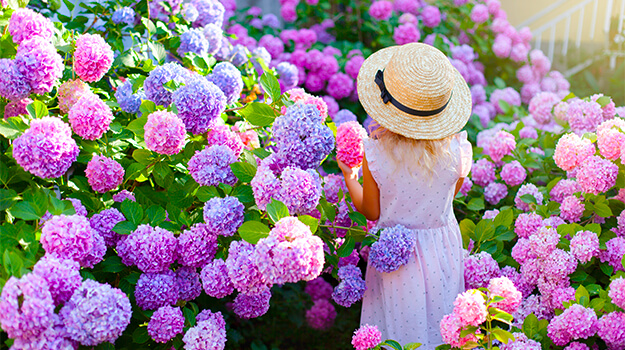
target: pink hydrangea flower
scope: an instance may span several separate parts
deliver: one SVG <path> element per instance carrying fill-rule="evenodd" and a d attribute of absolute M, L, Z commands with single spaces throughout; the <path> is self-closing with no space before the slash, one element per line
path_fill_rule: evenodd
<path fill-rule="evenodd" d="M 367 350 L 375 347 L 382 342 L 382 337 L 381 333 L 375 325 L 371 326 L 372 325 L 365 324 L 355 331 L 352 340 L 352 344 L 355 350 Z"/>
<path fill-rule="evenodd" d="M 463 327 L 457 314 L 453 313 L 444 316 L 440 323 L 440 331 L 442 336 L 442 340 L 446 343 L 454 347 L 461 347 L 465 344 L 470 341 L 477 341 L 476 335 L 470 334 L 461 338 L 460 336 L 461 330 Z"/>
<path fill-rule="evenodd" d="M 515 160 L 511 162 L 504 165 L 500 173 L 501 177 L 507 185 L 512 186 L 516 186 L 522 184 L 526 177 L 527 173 L 525 169 L 518 161 Z"/>
<path fill-rule="evenodd" d="M 579 222 L 582 216 L 585 209 L 584 205 L 578 197 L 574 195 L 572 195 L 564 198 L 561 204 L 560 209 L 560 217 L 564 220 L 571 222 Z"/>
<path fill-rule="evenodd" d="M 615 117 L 616 113 L 616 107 L 614 101 L 609 97 L 608 96 L 609 102 L 602 107 L 603 115 L 604 120 L 609 120 Z M 595 94 L 591 96 L 590 95 L 590 100 L 596 102 L 599 98 L 604 97 L 604 95 L 600 93 L 601 94 Z"/>
<path fill-rule="evenodd" d="M 62 113 L 68 113 L 71 108 L 83 95 L 91 93 L 89 86 L 79 79 L 69 80 L 61 84 L 61 85 L 58 89 L 58 96 L 59 106 Z"/>
<path fill-rule="evenodd" d="M 492 48 L 493 52 L 497 57 L 501 58 L 505 58 L 509 57 L 512 47 L 512 40 L 504 34 L 498 34 L 495 38 Z"/>
<path fill-rule="evenodd" d="M 486 5 L 482 4 L 476 4 L 473 8 L 470 15 L 471 20 L 477 24 L 481 24 L 485 22 L 489 19 L 489 13 L 488 8 Z"/>
<path fill-rule="evenodd" d="M 622 146 L 625 144 L 625 126 L 625 120 L 618 118 L 614 118 L 604 122 L 597 127 L 597 143 L 601 155 L 607 159 L 614 160 L 618 159 L 621 155 Z"/>
<path fill-rule="evenodd" d="M 91 161 L 90 160 L 85 171 L 88 181 L 93 190 L 97 192 L 103 193 L 117 188 L 123 181 L 125 171 L 121 165 L 115 160 L 102 156 L 94 155 Z"/>
<path fill-rule="evenodd" d="M 84 34 L 79 36 L 76 42 L 76 49 L 74 53 L 74 69 L 77 75 L 83 80 L 89 82 L 94 82 L 99 81 L 110 68 L 113 61 L 113 52 L 111 48 L 100 35 L 94 34 Z"/>
<path fill-rule="evenodd" d="M 312 104 L 316 106 L 320 113 L 322 120 L 328 117 L 328 107 L 323 99 L 319 97 L 316 97 L 307 93 L 304 89 L 299 88 L 295 88 L 288 91 L 289 97 L 294 103 L 301 102 L 304 104 Z"/>
<path fill-rule="evenodd" d="M 496 179 L 495 171 L 495 167 L 493 163 L 483 158 L 474 163 L 472 169 L 472 173 L 471 178 L 474 183 L 480 186 L 485 186 L 492 182 Z"/>
<path fill-rule="evenodd" d="M 145 132 L 144 136 L 147 147 L 151 150 L 160 154 L 166 154 L 171 155 L 179 153 L 183 149 L 186 133 L 185 125 L 182 120 L 173 113 L 165 111 L 157 111 L 150 114 L 144 127 Z"/>
<path fill-rule="evenodd" d="M 458 295 L 454 302 L 454 309 L 453 313 L 457 315 L 460 323 L 463 326 L 469 325 L 478 326 L 485 321 L 488 313 L 486 307 L 484 296 L 481 292 L 475 289 L 472 289 Z"/>
<path fill-rule="evenodd" d="M 508 88 L 494 90 L 491 94 L 490 98 L 490 102 L 494 105 L 496 109 L 498 114 L 505 114 L 499 103 L 500 100 L 506 102 L 510 106 L 521 106 L 521 97 L 519 93 L 514 89 L 510 87 L 506 87 Z"/>
<path fill-rule="evenodd" d="M 606 249 L 601 251 L 599 254 L 599 258 L 602 263 L 606 262 L 616 270 L 619 271 L 624 271 L 624 269 L 621 262 L 622 258 L 625 254 L 625 237 L 615 237 L 606 242 Z"/>
<path fill-rule="evenodd" d="M 333 97 L 338 100 L 349 97 L 353 90 L 355 85 L 351 77 L 344 73 L 339 72 L 331 76 L 328 81 L 328 85 L 326 91 Z"/>
<path fill-rule="evenodd" d="M 563 136 L 559 139 L 555 149 L 554 158 L 556 165 L 565 171 L 569 171 L 586 162 L 587 159 L 595 153 L 595 146 L 587 139 L 583 139 L 575 134 L 571 133 Z"/>
<path fill-rule="evenodd" d="M 521 238 L 527 238 L 534 234 L 539 228 L 543 226 L 543 220 L 541 216 L 537 214 L 533 213 L 521 213 L 517 218 L 515 222 L 515 226 L 514 230 L 517 235 Z"/>
<path fill-rule="evenodd" d="M 536 201 L 536 205 L 541 205 L 543 201 L 543 195 L 534 184 L 528 183 L 530 184 L 525 184 L 519 188 L 519 189 L 514 200 L 516 207 L 524 211 L 530 210 L 530 205 L 522 200 L 521 197 L 526 194 L 530 194 L 534 197 Z"/>
<path fill-rule="evenodd" d="M 578 182 L 581 188 L 582 192 L 597 194 L 607 191 L 615 185 L 619 169 L 618 166 L 610 161 L 597 156 L 591 156 L 582 164 L 581 164 L 576 174 Z"/>
<path fill-rule="evenodd" d="M 516 147 L 516 143 L 515 139 L 513 135 L 506 131 L 501 130 L 496 133 L 491 139 L 489 146 L 489 154 L 496 163 L 500 162 L 503 157 L 507 155 L 511 155 L 511 153 Z"/>
<path fill-rule="evenodd" d="M 598 323 L 598 328 L 597 335 L 606 342 L 606 344 L 614 349 L 621 349 L 625 347 L 625 313 L 616 311 L 602 316 Z"/>
<path fill-rule="evenodd" d="M 93 140 L 99 139 L 109 128 L 110 123 L 114 118 L 109 106 L 104 103 L 96 94 L 90 93 L 80 98 L 72 107 L 69 112 L 68 118 L 73 131 L 84 139 Z"/>
<path fill-rule="evenodd" d="M 436 27 L 440 24 L 441 20 L 441 13 L 438 7 L 430 5 L 426 5 L 421 11 L 421 15 L 424 26 L 432 28 Z"/>
<path fill-rule="evenodd" d="M 555 202 L 562 203 L 565 198 L 572 195 L 577 192 L 582 191 L 577 181 L 569 179 L 562 179 L 551 189 L 550 194 L 550 199 Z"/>
<path fill-rule="evenodd" d="M 552 319 L 548 326 L 548 335 L 556 345 L 562 346 L 567 344 L 572 340 L 589 338 L 597 332 L 598 324 L 597 317 L 594 310 L 578 304 L 573 304 L 561 314 Z"/>
<path fill-rule="evenodd" d="M 511 280 L 507 277 L 492 278 L 489 283 L 488 288 L 491 296 L 495 295 L 503 297 L 504 300 L 492 304 L 492 306 L 496 307 L 506 312 L 511 314 L 517 311 L 519 305 L 522 299 L 522 294 L 517 289 Z"/>
<path fill-rule="evenodd" d="M 354 167 L 359 165 L 362 163 L 364 155 L 364 146 L 363 141 L 367 136 L 366 130 L 356 121 L 352 121 L 341 124 L 337 129 L 336 139 L 337 145 L 337 158 L 349 166 Z"/>
<path fill-rule="evenodd" d="M 22 42 L 18 47 L 14 62 L 18 72 L 22 75 L 25 81 L 30 87 L 34 93 L 39 94 L 50 92 L 55 84 L 62 75 L 64 67 L 63 63 L 63 59 L 57 52 L 56 48 L 48 41 L 39 36 L 35 36 Z"/>
<path fill-rule="evenodd" d="M 27 8 L 18 8 L 11 15 L 9 22 L 8 30 L 16 44 L 20 44 L 24 41 L 36 36 L 48 41 L 54 36 L 54 27 L 51 21 L 42 15 Z"/>
<path fill-rule="evenodd" d="M 536 121 L 540 124 L 545 124 L 549 123 L 552 119 L 552 110 L 555 105 L 561 100 L 557 95 L 551 92 L 541 92 L 536 95 L 530 100 L 529 107 L 529 111 Z"/>
<path fill-rule="evenodd" d="M 529 237 L 529 248 L 532 253 L 536 256 L 540 258 L 545 258 L 549 256 L 555 249 L 560 240 L 560 236 L 557 231 L 553 228 L 547 227 L 542 227 L 537 230 L 537 232 Z"/>
<path fill-rule="evenodd" d="M 411 23 L 406 23 L 400 25 L 395 28 L 393 35 L 394 42 L 398 45 L 403 45 L 408 43 L 417 42 L 421 38 L 421 34 L 418 28 L 415 24 Z"/>
<path fill-rule="evenodd" d="M 393 4 L 391 1 L 381 0 L 376 1 L 370 6 L 369 11 L 370 16 L 379 21 L 387 20 L 391 17 L 393 10 Z"/>
<path fill-rule="evenodd" d="M 506 185 L 498 182 L 492 182 L 484 188 L 484 197 L 487 202 L 493 205 L 497 204 L 504 198 L 508 195 L 508 189 Z"/>
<path fill-rule="evenodd" d="M 582 134 L 588 132 L 594 132 L 598 126 L 604 121 L 603 116 L 603 112 L 600 105 L 594 101 L 575 100 L 570 103 L 567 111 L 568 121 L 571 128 L 575 133 Z"/>
<path fill-rule="evenodd" d="M 622 276 L 618 278 L 613 280 L 610 284 L 610 290 L 608 294 L 611 299 L 613 303 L 622 309 L 625 309 L 625 280 Z"/>

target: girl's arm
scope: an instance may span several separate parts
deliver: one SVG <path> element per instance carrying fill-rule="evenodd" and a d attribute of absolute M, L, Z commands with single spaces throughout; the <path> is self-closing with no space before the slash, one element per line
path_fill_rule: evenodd
<path fill-rule="evenodd" d="M 460 177 L 456 184 L 455 190 L 454 197 L 455 198 L 457 194 L 460 190 L 462 186 L 464 181 L 464 177 Z"/>
<path fill-rule="evenodd" d="M 365 156 L 363 160 L 363 186 L 358 181 L 358 167 L 351 168 L 339 160 L 337 161 L 343 173 L 347 187 L 356 210 L 364 215 L 368 220 L 373 221 L 377 220 L 380 214 L 379 193 L 379 188 L 368 168 L 368 164 Z"/>

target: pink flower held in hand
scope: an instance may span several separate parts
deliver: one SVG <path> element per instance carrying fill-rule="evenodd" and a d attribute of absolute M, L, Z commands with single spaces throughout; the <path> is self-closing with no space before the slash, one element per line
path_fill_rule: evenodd
<path fill-rule="evenodd" d="M 74 55 L 74 69 L 79 77 L 83 80 L 89 82 L 94 82 L 99 81 L 110 68 L 113 61 L 113 52 L 110 47 L 99 34 L 82 34 L 76 41 L 76 49 Z"/>
<path fill-rule="evenodd" d="M 124 174 L 124 169 L 119 163 L 112 159 L 102 156 L 94 155 L 91 161 L 89 162 L 85 171 L 89 183 L 94 191 L 102 193 L 109 191 L 118 187 L 123 182 Z"/>
<path fill-rule="evenodd" d="M 352 340 L 352 344 L 355 350 L 367 350 L 371 348 L 375 348 L 378 344 L 382 342 L 381 336 L 381 332 L 378 330 L 377 326 L 373 326 L 366 324 L 355 331 Z"/>
<path fill-rule="evenodd" d="M 364 155 L 364 146 L 363 141 L 367 136 L 366 130 L 356 121 L 352 121 L 341 124 L 337 129 L 337 135 L 336 139 L 337 143 L 337 158 L 348 166 L 353 167 L 360 165 L 362 163 Z"/>

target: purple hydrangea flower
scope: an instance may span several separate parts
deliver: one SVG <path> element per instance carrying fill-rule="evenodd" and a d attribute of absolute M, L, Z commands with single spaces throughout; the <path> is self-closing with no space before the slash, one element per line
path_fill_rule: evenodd
<path fill-rule="evenodd" d="M 250 295 L 242 293 L 238 294 L 233 303 L 233 310 L 238 317 L 245 319 L 249 319 L 258 317 L 264 315 L 268 311 L 270 304 L 271 293 L 269 288 L 266 288 L 257 294 L 252 294 Z"/>
<path fill-rule="evenodd" d="M 248 62 L 249 58 L 248 57 L 249 52 L 247 48 L 244 45 L 236 44 L 232 50 L 230 60 L 236 67 L 240 66 Z"/>
<path fill-rule="evenodd" d="M 32 339 L 44 332 L 48 327 L 52 326 L 55 305 L 46 280 L 38 274 L 33 273 L 24 275 L 21 279 L 11 276 L 4 286 L 0 298 L 0 323 L 2 330 L 6 332 L 10 338 Z"/>
<path fill-rule="evenodd" d="M 297 86 L 299 82 L 299 72 L 298 67 L 288 62 L 280 62 L 276 67 L 276 71 L 279 78 L 278 78 L 282 91 L 286 91 Z"/>
<path fill-rule="evenodd" d="M 401 225 L 397 225 L 383 229 L 378 240 L 371 246 L 371 250 L 369 254 L 369 263 L 379 271 L 389 273 L 397 270 L 403 265 L 407 264 L 416 244 L 416 237 L 413 231 Z"/>
<path fill-rule="evenodd" d="M 54 27 L 51 21 L 42 15 L 28 8 L 19 8 L 12 13 L 9 21 L 8 30 L 12 37 L 14 43 L 19 44 L 34 37 L 39 37 L 47 41 L 53 37 L 54 33 Z"/>
<path fill-rule="evenodd" d="M 515 160 L 511 162 L 504 165 L 502 169 L 500 174 L 502 179 L 505 181 L 508 186 L 516 186 L 522 184 L 526 177 L 527 173 L 525 169 L 518 161 Z"/>
<path fill-rule="evenodd" d="M 10 102 L 5 105 L 4 110 L 4 116 L 5 120 L 11 117 L 16 117 L 22 115 L 28 115 L 28 111 L 27 111 L 26 107 L 34 101 L 29 98 L 23 98 L 25 99 Z M 0 96 L 2 96 L 2 92 L 0 92 Z M 0 81 L 0 86 L 2 83 Z M 0 87 L 1 91 L 2 87 Z"/>
<path fill-rule="evenodd" d="M 543 221 L 542 217 L 537 214 L 533 213 L 521 213 L 517 218 L 515 222 L 515 228 L 514 230 L 517 235 L 522 238 L 527 238 L 534 234 L 539 228 L 543 226 Z"/>
<path fill-rule="evenodd" d="M 114 12 L 111 18 L 112 21 L 117 24 L 122 23 L 131 24 L 134 22 L 135 18 L 135 12 L 132 8 L 125 6 L 114 11 Z"/>
<path fill-rule="evenodd" d="M 485 186 L 492 182 L 496 179 L 495 169 L 495 165 L 491 162 L 486 159 L 482 158 L 475 162 L 472 168 L 472 174 L 471 178 L 474 183 L 480 186 Z"/>
<path fill-rule="evenodd" d="M 83 263 L 88 257 L 96 246 L 95 240 L 97 235 L 90 226 L 87 218 L 83 216 L 77 215 L 65 216 L 67 215 L 54 216 L 44 224 L 40 240 L 42 246 L 47 254 L 55 254 L 61 258 L 76 260 L 84 266 Z"/>
<path fill-rule="evenodd" d="M 244 221 L 244 214 L 245 206 L 235 197 L 228 196 L 224 198 L 215 197 L 206 202 L 204 208 L 204 219 L 207 224 L 207 229 L 214 234 L 225 236 L 232 236 Z"/>
<path fill-rule="evenodd" d="M 116 202 L 120 202 L 120 203 L 127 199 L 128 199 L 133 202 L 136 202 L 135 194 L 124 189 L 114 195 L 113 196 L 113 200 Z"/>
<path fill-rule="evenodd" d="M 183 231 L 178 238 L 177 255 L 179 264 L 196 268 L 203 267 L 213 259 L 217 250 L 217 236 L 211 232 L 206 224 L 199 223 L 193 225 L 191 228 Z"/>
<path fill-rule="evenodd" d="M 125 112 L 133 114 L 139 112 L 142 99 L 146 99 L 144 91 L 138 91 L 135 93 L 133 93 L 133 85 L 130 80 L 126 80 L 123 84 L 118 87 L 114 95 L 121 109 Z"/>
<path fill-rule="evenodd" d="M 306 171 L 293 167 L 288 167 L 282 171 L 281 178 L 281 187 L 276 197 L 286 205 L 291 213 L 301 214 L 308 213 L 314 210 L 318 204 L 321 196 L 321 181 L 318 175 L 314 170 L 310 169 Z"/>
<path fill-rule="evenodd" d="M 233 185 L 238 181 L 230 168 L 230 164 L 235 163 L 237 159 L 233 152 L 229 147 L 221 145 L 213 145 L 195 153 L 188 163 L 188 168 L 189 172 L 197 183 L 203 186 L 217 186 L 221 183 Z"/>
<path fill-rule="evenodd" d="M 92 93 L 87 93 L 76 102 L 71 108 L 68 114 L 68 118 L 73 131 L 84 139 L 93 140 L 99 139 L 109 128 L 109 126 L 114 117 L 109 106 L 98 96 Z"/>
<path fill-rule="evenodd" d="M 281 27 L 280 21 L 276 15 L 272 13 L 268 13 L 262 16 L 262 24 L 265 26 L 276 29 Z"/>
<path fill-rule="evenodd" d="M 89 184 L 94 191 L 102 193 L 107 192 L 116 188 L 122 184 L 125 172 L 122 166 L 115 160 L 102 156 L 94 155 L 87 165 L 85 172 Z"/>
<path fill-rule="evenodd" d="M 572 195 L 577 192 L 581 192 L 581 189 L 577 181 L 569 179 L 562 179 L 551 189 L 550 194 L 551 200 L 560 203 L 567 197 Z"/>
<path fill-rule="evenodd" d="M 222 27 L 224 19 L 225 11 L 224 5 L 220 1 L 216 0 L 192 0 L 191 3 L 195 6 L 197 10 L 199 15 L 194 23 L 195 26 L 201 27 L 205 26 L 209 24 L 213 24 L 219 27 Z"/>
<path fill-rule="evenodd" d="M 154 102 L 155 104 L 167 107 L 172 103 L 172 92 L 168 91 L 164 86 L 167 82 L 172 81 L 178 84 L 184 83 L 190 78 L 190 74 L 188 70 L 176 63 L 168 63 L 155 68 L 144 81 L 144 89 L 146 98 Z"/>
<path fill-rule="evenodd" d="M 120 222 L 126 220 L 123 214 L 114 208 L 110 208 L 93 215 L 89 220 L 90 225 L 94 231 L 102 237 L 107 247 L 115 246 L 122 236 L 112 230 L 115 225 Z"/>
<path fill-rule="evenodd" d="M 543 201 L 543 195 L 534 184 L 526 184 L 521 186 L 518 191 L 514 200 L 516 207 L 524 211 L 530 210 L 529 204 L 524 202 L 521 198 L 522 195 L 529 194 L 535 198 L 537 205 L 541 205 Z"/>
<path fill-rule="evenodd" d="M 31 88 L 23 75 L 18 70 L 14 60 L 2 58 L 4 59 L 0 59 L 0 96 L 1 96 L 10 100 L 15 101 L 23 99 L 29 96 Z"/>
<path fill-rule="evenodd" d="M 155 342 L 161 343 L 165 343 L 172 339 L 177 335 L 183 332 L 185 319 L 181 310 L 179 307 L 172 307 L 167 305 L 161 307 L 154 312 L 148 324 L 147 329 L 148 333 Z"/>
<path fill-rule="evenodd" d="M 80 151 L 76 143 L 71 136 L 72 135 L 70 127 L 59 118 L 49 117 L 44 117 L 32 121 L 29 128 L 13 142 L 13 156 L 18 164 L 27 171 L 36 176 L 47 179 L 59 177 L 65 173 L 76 159 Z"/>
<path fill-rule="evenodd" d="M 218 312 L 217 317 L 213 317 L 203 321 L 198 321 L 197 325 L 188 329 L 183 338 L 184 346 L 185 350 L 202 350 L 209 349 L 222 350 L 225 348 L 226 338 L 226 334 L 225 323 L 220 313 Z"/>
<path fill-rule="evenodd" d="M 129 299 L 122 291 L 109 285 L 86 279 L 60 311 L 68 336 L 72 339 L 88 346 L 94 346 L 104 342 L 114 343 L 129 324 L 132 312 Z"/>
<path fill-rule="evenodd" d="M 253 294 L 258 293 L 266 289 L 268 284 L 263 274 L 255 262 L 255 247 L 249 243 L 244 241 L 233 241 L 230 245 L 228 252 L 228 256 L 226 260 L 226 264 L 228 271 L 228 275 L 234 287 L 241 293 Z"/>
<path fill-rule="evenodd" d="M 228 275 L 228 269 L 224 260 L 220 259 L 216 259 L 204 266 L 201 272 L 202 285 L 207 295 L 217 298 L 222 298 L 229 295 L 234 291 L 234 287 Z"/>
<path fill-rule="evenodd" d="M 208 24 L 204 27 L 204 31 L 203 33 L 205 37 L 208 42 L 208 53 L 215 55 L 222 47 L 223 40 L 224 40 L 222 29 L 214 24 Z M 225 45 L 226 49 L 229 46 Z"/>
<path fill-rule="evenodd" d="M 489 253 L 485 252 L 480 252 L 465 258 L 464 265 L 465 289 L 471 289 L 478 288 L 487 286 L 489 281 L 493 278 L 499 277 L 501 273 L 499 266 Z"/>
<path fill-rule="evenodd" d="M 181 266 L 176 271 L 176 285 L 179 292 L 179 300 L 189 301 L 193 300 L 198 297 L 201 293 L 202 289 L 202 285 L 200 281 L 200 274 L 196 270 L 196 268 L 185 266 Z"/>
<path fill-rule="evenodd" d="M 337 112 L 333 118 L 332 118 L 337 127 L 344 123 L 348 122 L 357 121 L 357 117 L 354 113 L 347 109 L 342 109 Z"/>
<path fill-rule="evenodd" d="M 307 310 L 305 315 L 307 323 L 311 328 L 319 330 L 326 330 L 332 327 L 334 323 L 337 313 L 335 308 L 328 299 L 316 299 L 311 309 Z"/>
<path fill-rule="evenodd" d="M 137 306 L 138 306 L 144 310 L 154 310 L 163 306 L 176 304 L 179 298 L 179 292 L 174 271 L 168 270 L 162 273 L 143 273 L 139 278 L 135 288 L 135 297 Z"/>
<path fill-rule="evenodd" d="M 572 130 L 580 135 L 587 132 L 594 132 L 598 126 L 604 121 L 603 112 L 600 105 L 596 102 L 590 101 L 585 101 L 580 99 L 570 102 L 567 111 L 567 116 L 569 124 Z"/>
<path fill-rule="evenodd" d="M 222 123 L 221 119 L 217 119 L 210 127 L 210 130 L 207 132 L 206 137 L 208 145 L 223 145 L 229 147 L 233 152 L 235 157 L 239 157 L 243 151 L 244 145 L 241 137 L 230 128 L 231 127 Z"/>
<path fill-rule="evenodd" d="M 592 336 L 597 332 L 598 324 L 597 316 L 592 308 L 587 308 L 578 304 L 573 304 L 562 313 L 552 319 L 548 326 L 548 335 L 555 344 L 562 346 L 568 344 L 571 340 L 584 339 Z"/>
<path fill-rule="evenodd" d="M 599 254 L 600 262 L 607 262 L 611 266 L 617 271 L 624 271 L 624 269 L 621 262 L 622 258 L 625 254 L 625 237 L 615 237 L 606 242 L 606 249 L 601 251 Z"/>
<path fill-rule="evenodd" d="M 338 277 L 340 282 L 334 289 L 332 295 L 332 299 L 338 304 L 345 307 L 349 307 L 362 298 L 366 289 L 365 281 L 362 278 L 362 272 L 356 265 L 346 265 L 338 269 Z"/>
<path fill-rule="evenodd" d="M 354 82 L 351 77 L 344 73 L 340 73 L 333 74 L 328 81 L 328 85 L 326 91 L 333 97 L 337 100 L 339 100 L 350 96 L 355 86 Z"/>
<path fill-rule="evenodd" d="M 198 76 L 188 80 L 186 85 L 178 89 L 173 95 L 173 99 L 178 111 L 178 115 L 184 122 L 187 130 L 197 135 L 204 133 L 208 130 L 212 122 L 224 112 L 226 105 L 226 98 L 222 91 L 215 85 L 203 77 Z"/>
<path fill-rule="evenodd" d="M 313 301 L 321 299 L 330 299 L 332 294 L 333 289 L 331 284 L 321 277 L 318 277 L 312 280 L 311 280 L 306 283 L 305 292 L 308 293 Z"/>
<path fill-rule="evenodd" d="M 492 205 L 496 205 L 504 198 L 508 195 L 508 189 L 506 185 L 498 182 L 492 182 L 484 188 L 484 197 L 487 202 Z"/>
<path fill-rule="evenodd" d="M 194 5 L 190 3 L 185 3 L 182 8 L 182 12 L 183 18 L 189 22 L 193 22 L 196 21 L 199 16 L 199 13 Z"/>
<path fill-rule="evenodd" d="M 183 56 L 187 53 L 190 52 L 200 56 L 207 53 L 209 44 L 207 40 L 204 35 L 203 31 L 199 29 L 192 28 L 184 32 L 180 37 L 180 45 L 177 51 L 179 55 Z"/>
<path fill-rule="evenodd" d="M 54 301 L 55 305 L 60 305 L 69 300 L 73 293 L 81 284 L 82 278 L 79 272 L 80 266 L 77 262 L 69 259 L 61 259 L 52 254 L 47 254 L 36 263 L 33 269 L 33 273 L 43 278 L 46 282 Z"/>
<path fill-rule="evenodd" d="M 343 191 L 343 198 L 347 192 L 347 190 L 343 176 L 338 174 L 330 174 L 326 176 L 325 175 L 323 189 L 325 196 L 326 200 L 331 203 L 335 203 L 335 204 L 339 202 L 339 191 Z"/>
<path fill-rule="evenodd" d="M 241 73 L 231 62 L 219 62 L 213 69 L 212 73 L 206 78 L 211 82 L 217 86 L 223 93 L 226 99 L 226 104 L 231 104 L 239 99 L 244 85 L 242 79 Z"/>
<path fill-rule="evenodd" d="M 124 264 L 129 265 L 136 265 L 141 271 L 153 273 L 166 271 L 176 258 L 177 240 L 173 233 L 160 227 L 153 227 L 145 224 L 140 226 L 117 244 L 117 251 Z"/>

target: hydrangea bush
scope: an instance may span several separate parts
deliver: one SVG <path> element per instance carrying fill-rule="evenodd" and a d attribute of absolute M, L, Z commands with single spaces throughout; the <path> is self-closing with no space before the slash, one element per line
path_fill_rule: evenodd
<path fill-rule="evenodd" d="M 0 11 L 0 135 L 0 250 L 3 268 L 0 272 L 0 326 L 12 348 L 155 347 L 182 349 L 279 348 L 307 344 L 307 348 L 415 349 L 419 343 L 401 344 L 381 337 L 374 324 L 357 329 L 366 267 L 390 274 L 409 259 L 415 238 L 409 227 L 378 228 L 354 210 L 335 159 L 358 166 L 371 121 L 358 105 L 355 80 L 365 57 L 382 47 L 420 41 L 443 50 L 471 87 L 473 116 L 466 129 L 474 146 L 474 165 L 454 203 L 464 243 L 466 291 L 458 296 L 440 325 L 446 349 L 498 346 L 502 349 L 617 349 L 625 347 L 625 191 L 625 109 L 601 94 L 580 98 L 570 93 L 571 86 L 540 50 L 531 50 L 531 31 L 510 26 L 497 0 L 377 1 L 281 1 L 281 19 L 256 8 L 237 8 L 235 0 L 139 2 L 63 3 L 71 17 L 59 13 L 59 2 L 3 2 Z"/>

